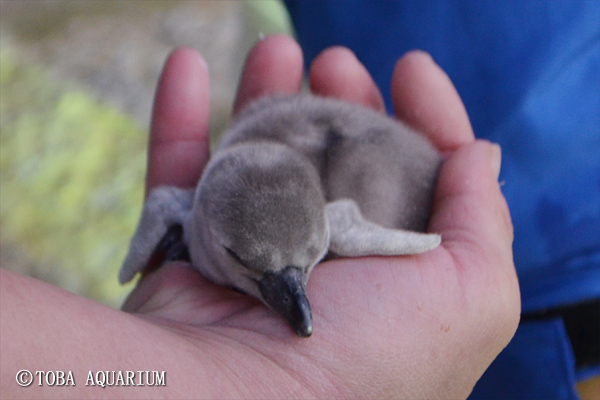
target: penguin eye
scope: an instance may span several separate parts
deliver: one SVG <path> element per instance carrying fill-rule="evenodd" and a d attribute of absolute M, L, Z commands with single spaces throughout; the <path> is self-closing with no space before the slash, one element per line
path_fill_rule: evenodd
<path fill-rule="evenodd" d="M 245 267 L 246 265 L 244 261 L 231 249 L 225 246 L 224 247 L 225 249 L 230 256 L 236 261 L 240 264 Z"/>
<path fill-rule="evenodd" d="M 227 253 L 242 267 L 239 271 L 247 278 L 253 281 L 258 284 L 260 277 L 261 279 L 261 274 L 253 269 L 249 268 L 248 264 L 236 253 L 231 249 L 226 246 L 223 246 Z M 241 292 L 245 293 L 242 289 L 236 288 Z"/>

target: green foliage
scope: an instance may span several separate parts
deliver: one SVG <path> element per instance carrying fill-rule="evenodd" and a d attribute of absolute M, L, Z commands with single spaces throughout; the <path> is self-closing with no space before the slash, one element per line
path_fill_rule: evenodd
<path fill-rule="evenodd" d="M 261 33 L 265 35 L 279 33 L 289 34 L 292 33 L 292 25 L 288 14 L 284 4 L 278 0 L 261 0 L 259 1 L 249 1 L 244 3 L 249 12 L 248 17 L 253 20 L 256 25 L 259 29 Z"/>
<path fill-rule="evenodd" d="M 128 288 L 118 286 L 116 275 L 141 210 L 145 164 L 146 135 L 132 119 L 97 101 L 90 95 L 80 90 L 66 89 L 38 68 L 20 65 L 3 50 L 0 59 L 0 138 L 1 142 L 0 157 L 0 224 L 2 249 L 17 247 L 28 256 L 27 263 L 53 269 L 52 275 L 58 278 L 56 283 L 67 289 L 114 306 L 119 304 Z"/>

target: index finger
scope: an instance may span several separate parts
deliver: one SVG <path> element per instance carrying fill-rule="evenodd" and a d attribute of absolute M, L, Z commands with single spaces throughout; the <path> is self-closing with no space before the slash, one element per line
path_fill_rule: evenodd
<path fill-rule="evenodd" d="M 451 81 L 444 71 L 439 67 L 427 53 L 420 51 L 412 51 L 403 56 L 396 64 L 392 79 L 392 97 L 395 114 L 400 119 L 427 136 L 438 149 L 443 152 L 451 152 L 468 143 L 474 141 L 474 136 L 468 115 L 460 97 Z"/>
<path fill-rule="evenodd" d="M 179 48 L 172 52 L 168 58 L 162 71 L 155 96 L 148 153 L 148 164 L 146 182 L 146 193 L 156 186 L 167 185 L 182 187 L 190 187 L 195 186 L 209 157 L 208 131 L 209 127 L 209 77 L 206 63 L 200 54 L 191 48 Z"/>

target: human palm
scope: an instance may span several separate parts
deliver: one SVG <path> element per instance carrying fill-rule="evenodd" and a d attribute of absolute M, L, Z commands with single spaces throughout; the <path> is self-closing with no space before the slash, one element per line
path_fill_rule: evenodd
<path fill-rule="evenodd" d="M 321 263 L 314 269 L 307 287 L 314 319 L 314 334 L 308 339 L 298 338 L 277 314 L 254 299 L 211 284 L 184 262 L 169 263 L 143 277 L 122 308 L 151 322 L 158 330 L 168 332 L 168 342 L 195 364 L 194 377 L 201 397 L 465 397 L 482 373 L 515 333 L 520 309 L 518 285 L 512 260 L 512 224 L 498 184 L 499 154 L 496 146 L 475 140 L 463 105 L 449 80 L 427 55 L 413 51 L 398 62 L 392 82 L 392 95 L 397 116 L 429 137 L 446 157 L 435 194 L 430 230 L 443 236 L 441 247 L 417 256 L 339 259 Z M 208 159 L 208 72 L 200 56 L 191 49 L 178 49 L 167 60 L 156 95 L 149 154 L 147 189 L 165 184 L 186 187 L 195 185 Z M 235 114 L 252 100 L 266 93 L 293 93 L 301 90 L 302 53 L 293 39 L 275 35 L 257 43 L 247 60 L 234 108 Z M 383 111 L 383 101 L 369 74 L 348 49 L 330 48 L 314 61 L 310 73 L 310 89 L 318 94 L 346 99 Z"/>

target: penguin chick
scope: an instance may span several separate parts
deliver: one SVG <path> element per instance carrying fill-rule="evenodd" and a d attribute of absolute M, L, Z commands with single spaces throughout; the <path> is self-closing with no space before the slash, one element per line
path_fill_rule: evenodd
<path fill-rule="evenodd" d="M 182 239 L 194 268 L 215 283 L 236 289 L 260 300 L 281 315 L 299 336 L 311 336 L 313 329 L 311 310 L 306 293 L 306 284 L 312 269 L 325 256 L 353 256 L 418 254 L 436 248 L 441 242 L 440 235 L 423 233 L 427 228 L 433 192 L 441 157 L 426 139 L 403 124 L 375 111 L 342 101 L 302 94 L 268 97 L 255 102 L 239 115 L 223 138 L 220 147 L 207 166 L 196 188 L 187 190 L 163 186 L 152 191 L 146 201 L 141 219 L 120 272 L 119 279 L 124 284 L 145 268 L 157 248 L 174 225 L 182 226 Z"/>

